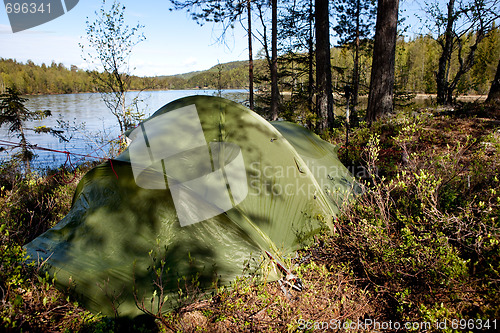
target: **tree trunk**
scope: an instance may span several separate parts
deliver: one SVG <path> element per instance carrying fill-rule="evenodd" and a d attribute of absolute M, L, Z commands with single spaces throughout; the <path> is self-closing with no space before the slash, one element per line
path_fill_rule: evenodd
<path fill-rule="evenodd" d="M 360 0 L 357 0 L 356 6 L 356 20 L 355 53 L 354 62 L 353 85 L 352 108 L 353 112 L 354 111 L 358 102 L 359 88 L 359 60 L 360 38 Z"/>
<path fill-rule="evenodd" d="M 264 14 L 262 11 L 262 6 L 263 5 L 258 2 L 256 4 L 259 13 L 259 17 L 262 27 L 262 31 L 261 36 L 263 48 L 265 54 L 265 58 L 269 69 L 269 71 L 271 71 L 272 65 L 271 56 L 270 58 L 269 50 L 267 34 L 267 27 L 264 18 Z"/>
<path fill-rule="evenodd" d="M 277 0 L 271 0 L 272 14 L 272 27 L 271 46 L 272 50 L 271 61 L 271 118 L 273 121 L 278 119 L 279 94 L 278 85 L 278 77 L 277 54 Z"/>
<path fill-rule="evenodd" d="M 253 79 L 254 81 L 253 69 L 254 65 L 253 64 L 253 59 L 252 40 L 252 36 L 251 13 L 251 0 L 247 0 L 248 23 L 248 38 L 249 60 L 249 108 L 254 111 L 254 96 Z"/>
<path fill-rule="evenodd" d="M 360 6 L 360 0 L 357 0 L 356 7 L 356 29 L 355 48 L 354 67 L 353 80 L 352 99 L 351 104 L 352 106 L 350 114 L 350 126 L 357 127 L 359 124 L 359 120 L 356 109 L 357 108 L 359 92 L 359 85 L 360 77 L 359 70 L 360 66 L 359 63 L 360 41 L 360 17 L 361 13 Z M 346 146 L 348 141 L 346 140 Z"/>
<path fill-rule="evenodd" d="M 329 22 L 329 0 L 315 0 L 316 37 L 316 73 L 317 93 L 316 102 L 317 115 L 319 119 L 318 124 L 318 128 L 319 132 L 323 132 L 328 128 L 332 128 L 334 119 L 333 112 L 333 100 L 331 78 L 330 45 Z"/>
<path fill-rule="evenodd" d="M 447 6 L 447 24 L 446 29 L 444 35 L 444 41 L 440 43 L 442 49 L 442 53 L 439 59 L 438 70 L 436 75 L 437 93 L 437 104 L 444 104 L 451 103 L 451 95 L 449 91 L 448 74 L 449 76 L 449 67 L 453 50 L 452 46 L 453 40 L 453 28 L 455 20 L 454 11 L 454 6 L 455 0 L 450 0 Z"/>
<path fill-rule="evenodd" d="M 499 60 L 495 76 L 490 89 L 486 102 L 487 103 L 493 104 L 500 105 L 500 58 Z"/>
<path fill-rule="evenodd" d="M 25 165 L 25 173 L 26 175 L 31 173 L 30 162 L 30 161 L 32 157 L 31 153 L 28 148 L 28 142 L 25 135 L 23 128 L 23 125 L 19 126 L 20 138 L 21 153 L 22 159 Z M 18 118 L 20 118 L 21 117 L 18 112 Z"/>
<path fill-rule="evenodd" d="M 313 107 L 314 85 L 314 42 L 313 29 L 314 11 L 313 0 L 309 0 L 309 15 L 308 22 L 309 26 L 308 47 L 308 103 L 309 111 L 313 113 Z M 312 124 L 307 124 L 310 125 Z"/>
<path fill-rule="evenodd" d="M 393 111 L 393 98 L 394 80 L 396 43 L 399 0 L 379 0 L 378 3 L 376 29 L 375 35 L 372 66 L 370 87 L 366 120 L 370 124 L 374 121 L 381 115 L 389 113 Z"/>

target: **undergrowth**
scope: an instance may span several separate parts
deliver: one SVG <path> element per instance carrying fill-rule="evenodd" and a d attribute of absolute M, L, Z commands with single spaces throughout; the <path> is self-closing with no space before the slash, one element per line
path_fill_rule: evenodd
<path fill-rule="evenodd" d="M 345 206 L 338 225 L 338 234 L 327 240 L 328 252 L 334 253 L 334 262 L 348 262 L 367 288 L 383 298 L 378 315 L 380 319 L 404 322 L 434 322 L 446 320 L 479 319 L 483 320 L 500 318 L 500 246 L 500 224 L 498 218 L 500 211 L 500 126 L 498 110 L 493 110 L 487 118 L 469 114 L 442 115 L 421 110 L 399 115 L 379 123 L 367 134 L 362 129 L 355 138 L 356 145 L 366 145 L 367 149 L 351 157 L 366 168 L 368 177 L 362 184 L 364 191 L 353 203 Z M 380 156 L 384 149 L 389 150 L 393 155 Z"/>
<path fill-rule="evenodd" d="M 131 331 L 175 331 L 198 332 L 253 331 L 257 332 L 312 331 L 319 329 L 372 331 L 377 327 L 355 325 L 393 322 L 391 327 L 382 327 L 382 331 L 398 331 L 395 323 L 403 325 L 400 331 L 443 331 L 437 324 L 447 321 L 446 331 L 452 331 L 451 321 L 472 320 L 475 326 L 464 328 L 473 332 L 478 323 L 500 318 L 500 161 L 500 116 L 498 111 L 474 104 L 464 106 L 453 112 L 430 109 L 408 109 L 374 123 L 370 129 L 362 123 L 350 133 L 348 146 L 339 150 L 339 156 L 345 165 L 355 167 L 362 193 L 344 205 L 333 235 L 327 233 L 317 236 L 314 245 L 299 252 L 297 258 L 286 262 L 302 280 L 305 288 L 287 298 L 277 282 L 259 283 L 251 277 L 236 279 L 231 286 L 219 287 L 209 300 L 190 295 L 190 302 L 167 314 L 150 313 L 150 320 L 144 323 L 124 321 L 93 314 L 80 307 L 67 291 L 56 290 L 49 276 L 38 275 L 38 267 L 24 265 L 22 245 L 52 226 L 67 213 L 76 184 L 84 169 L 64 173 L 66 180 L 77 174 L 74 182 L 65 185 L 60 173 L 41 176 L 20 174 L 15 165 L 3 164 L 0 169 L 0 312 L 2 329 L 9 331 L 84 331 L 92 332 Z M 346 133 L 338 129 L 328 139 L 343 146 Z"/>
<path fill-rule="evenodd" d="M 64 292 L 57 290 L 54 286 L 54 280 L 47 275 L 39 275 L 39 267 L 25 264 L 24 259 L 26 254 L 22 246 L 56 224 L 69 211 L 72 197 L 77 183 L 87 168 L 83 167 L 75 170 L 47 170 L 41 175 L 36 173 L 24 174 L 20 166 L 12 161 L 0 165 L 0 326 L 2 331 L 13 332 L 79 331 L 89 326 L 97 328 L 107 326 L 102 317 L 94 315 L 78 306 L 78 302 L 72 299 Z"/>

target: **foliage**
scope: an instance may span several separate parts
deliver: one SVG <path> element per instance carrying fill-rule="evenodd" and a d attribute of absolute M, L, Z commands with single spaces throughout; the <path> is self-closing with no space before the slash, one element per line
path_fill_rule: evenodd
<path fill-rule="evenodd" d="M 134 126 L 136 122 L 141 120 L 143 115 L 137 108 L 137 97 L 133 99 L 131 103 L 127 102 L 125 93 L 131 89 L 131 76 L 128 62 L 134 46 L 146 39 L 140 31 L 144 27 L 139 24 L 130 28 L 125 22 L 124 14 L 125 6 L 114 0 L 109 10 L 105 8 L 107 2 L 103 0 L 100 11 L 96 13 L 96 19 L 93 23 L 87 19 L 87 27 L 86 31 L 88 44 L 80 44 L 86 61 L 92 64 L 96 64 L 102 73 L 94 72 L 93 79 L 96 88 L 101 94 L 103 101 L 111 112 L 116 118 L 120 127 L 121 134 Z"/>
<path fill-rule="evenodd" d="M 279 26 L 278 37 L 280 41 L 280 56 L 278 60 L 281 90 L 291 92 L 291 97 L 289 101 L 283 100 L 281 104 L 282 108 L 280 116 L 285 119 L 291 120 L 298 117 L 311 128 L 316 121 L 313 117 L 315 113 L 314 96 L 315 83 L 314 70 L 315 63 L 314 28 L 314 6 L 312 0 L 305 0 L 303 1 L 297 1 L 283 9 L 278 22 Z"/>
<path fill-rule="evenodd" d="M 4 125 L 8 125 L 8 130 L 9 134 L 16 133 L 20 141 L 19 148 L 22 150 L 14 156 L 24 162 L 26 170 L 29 174 L 30 168 L 30 162 L 35 156 L 26 137 L 26 130 L 32 130 L 36 133 L 50 133 L 58 137 L 62 140 L 67 140 L 60 134 L 64 131 L 57 130 L 47 127 L 39 127 L 32 129 L 25 127 L 25 122 L 28 121 L 41 119 L 51 115 L 50 110 L 40 111 L 31 111 L 26 108 L 24 104 L 27 100 L 27 99 L 21 97 L 19 92 L 14 88 L 8 87 L 6 93 L 0 95 L 0 126 Z"/>
<path fill-rule="evenodd" d="M 83 175 L 92 165 L 84 165 L 75 169 L 47 170 L 41 175 L 33 173 L 27 174 L 21 173 L 15 160 L 3 161 L 0 167 L 0 331 L 13 332 L 44 332 L 51 331 L 72 332 L 76 331 L 89 332 L 150 332 L 156 328 L 150 321 L 139 318 L 135 321 L 123 319 L 113 320 L 98 314 L 93 314 L 79 306 L 77 299 L 73 298 L 71 290 L 58 290 L 55 286 L 57 277 L 51 278 L 41 273 L 42 263 L 38 265 L 26 265 L 24 260 L 26 255 L 22 246 L 45 231 L 63 218 L 69 210 L 73 194 L 79 181 Z"/>
<path fill-rule="evenodd" d="M 41 177 L 33 173 L 27 174 L 20 173 L 19 168 L 15 161 L 3 162 L 0 168 L 0 325 L 2 331 L 40 331 L 67 330 L 76 331 L 100 321 L 102 317 L 93 315 L 78 306 L 76 302 L 53 286 L 54 281 L 46 275 L 38 275 L 39 267 L 31 265 L 27 266 L 24 261 L 25 251 L 21 246 L 55 224 L 67 213 L 76 184 L 69 185 L 62 182 L 64 176 L 68 177 L 67 171 Z M 80 178 L 83 172 L 74 170 Z"/>
<path fill-rule="evenodd" d="M 374 308 L 367 303 L 369 296 L 366 292 L 357 288 L 355 282 L 352 278 L 352 272 L 348 266 L 331 266 L 325 262 L 310 261 L 310 252 L 306 251 L 294 260 L 288 259 L 287 264 L 292 266 L 296 263 L 301 263 L 300 267 L 296 268 L 296 274 L 306 284 L 307 288 L 299 293 L 288 291 L 288 298 L 277 282 L 267 283 L 259 283 L 258 279 L 252 277 L 236 278 L 230 286 L 220 287 L 211 300 L 198 302 L 182 308 L 166 317 L 169 321 L 169 327 L 175 331 L 221 331 L 242 332 L 247 331 L 270 332 L 278 332 L 302 330 L 307 326 L 312 327 L 316 321 L 328 325 L 336 320 L 341 321 L 343 317 L 353 321 L 360 320 L 367 315 L 373 313 Z"/>
<path fill-rule="evenodd" d="M 396 92 L 406 92 L 430 94 L 436 92 L 435 70 L 438 62 L 438 46 L 430 36 L 420 36 L 406 42 L 403 37 L 398 39 L 396 52 L 395 85 Z"/>
<path fill-rule="evenodd" d="M 500 136 L 498 107 L 478 104 L 464 104 L 452 109 L 407 108 L 396 115 L 374 122 L 370 128 L 364 122 L 350 134 L 350 145 L 341 148 L 339 156 L 358 179 L 363 190 L 354 200 L 343 203 L 334 234 L 322 234 L 312 246 L 299 252 L 295 258 L 285 258 L 285 262 L 307 287 L 301 292 L 284 293 L 277 282 L 260 283 L 254 276 L 236 279 L 231 286 L 216 288 L 210 299 L 203 298 L 197 278 L 178 277 L 178 308 L 169 314 L 161 311 L 166 300 L 163 290 L 165 263 L 160 250 L 151 252 L 151 275 L 155 290 L 151 298 L 137 294 L 137 304 L 146 315 L 133 322 L 124 318 L 105 318 L 82 309 L 69 290 L 61 291 L 54 287 L 56 280 L 40 273 L 43 265 L 25 265 L 23 245 L 52 226 L 68 212 L 76 183 L 66 184 L 64 179 L 78 180 L 86 169 L 50 171 L 43 175 L 22 172 L 17 159 L 0 164 L 0 327 L 7 331 L 86 331 L 97 332 L 128 331 L 287 331 L 329 329 L 340 332 L 342 323 L 350 324 L 369 319 L 381 322 L 428 322 L 432 324 L 426 331 L 437 331 L 437 321 L 491 319 L 500 317 L 500 178 Z M 247 85 L 247 65 L 243 62 L 220 65 L 207 71 L 143 80 L 127 73 L 126 60 L 135 42 L 124 41 L 123 62 L 110 73 L 86 72 L 53 63 L 50 67 L 0 59 L 0 91 L 16 84 L 22 93 L 91 91 L 91 79 L 111 83 L 102 91 L 109 92 L 116 83 L 120 94 L 129 89 L 160 88 L 241 88 Z M 460 93 L 486 93 L 494 75 L 500 49 L 499 30 L 471 5 L 455 15 L 467 13 L 484 28 L 454 34 L 455 48 L 448 49 L 446 70 L 461 77 L 452 80 L 453 91 Z M 434 77 L 443 55 L 446 34 L 439 30 L 436 35 L 421 36 L 408 40 L 398 38 L 395 87 L 399 93 L 435 93 L 440 88 Z M 281 117 L 311 127 L 319 119 L 311 111 L 310 70 L 310 54 L 297 54 L 300 46 L 294 46 L 281 55 L 281 85 L 291 92 L 281 111 Z M 351 80 L 356 61 L 352 58 L 353 44 L 331 49 L 333 87 L 338 93 Z M 123 8 L 114 2 L 111 13 L 101 12 L 103 22 L 116 36 L 106 35 L 96 23 L 87 25 L 91 36 L 103 33 L 101 41 L 133 37 L 140 27 L 130 28 L 123 23 Z M 359 60 L 360 92 L 366 94 L 371 63 L 370 54 L 361 54 Z M 261 97 L 269 88 L 269 66 L 262 59 L 255 64 L 261 79 Z M 14 112 L 0 119 L 2 123 L 11 123 L 14 131 L 23 130 L 22 122 L 30 116 Z M 321 135 L 335 143 L 344 143 L 345 128 L 336 128 Z M 7 90 L 16 107 L 8 109 L 24 112 L 22 96 Z M 450 18 L 433 6 L 438 23 L 450 23 Z M 226 18 L 206 11 L 198 18 L 218 20 Z M 122 96 L 118 95 L 118 108 L 127 109 Z M 475 62 L 462 55 L 474 50 Z M 293 34 L 281 41 L 298 43 Z M 226 7 L 237 6 L 242 10 L 244 2 L 233 2 Z M 311 39 L 306 30 L 303 40 Z M 307 45 L 301 52 L 313 50 Z M 337 94 L 341 107 L 344 100 Z M 112 43 L 99 48 L 107 50 Z M 489 1 L 474 1 L 478 5 Z"/>
<path fill-rule="evenodd" d="M 72 66 L 72 70 L 68 70 L 61 64 L 54 63 L 50 66 L 42 65 L 38 66 L 29 61 L 25 64 L 8 59 L 0 59 L 0 92 L 9 86 L 15 85 L 19 92 L 25 94 L 94 92 L 91 74 Z M 435 72 L 438 66 L 439 54 L 439 46 L 431 36 L 418 36 L 410 39 L 399 38 L 397 43 L 396 64 L 396 92 L 436 94 Z M 188 89 L 197 88 L 216 89 L 220 86 L 224 89 L 244 88 L 248 86 L 248 64 L 245 60 L 223 64 L 222 73 L 219 81 L 217 66 L 207 70 L 183 74 L 150 78 L 131 77 L 130 90 L 156 89 Z M 471 70 L 463 76 L 457 88 L 457 94 L 487 94 L 496 70 L 500 53 L 500 30 L 496 27 L 488 33 L 476 52 L 477 60 Z M 283 91 L 293 92 L 294 98 L 303 100 L 301 105 L 293 104 L 298 109 L 308 107 L 307 92 L 308 81 L 307 72 L 307 54 L 298 53 L 285 53 L 280 56 L 280 84 Z M 342 93 L 346 84 L 352 81 L 353 63 L 352 46 L 346 48 L 335 47 L 331 49 L 332 73 L 332 83 L 334 92 Z M 371 55 L 360 52 L 360 95 L 368 94 Z M 267 89 L 266 83 L 269 78 L 268 70 L 262 58 L 254 61 L 258 88 L 261 93 Z M 458 59 L 454 56 L 450 70 L 455 71 L 458 67 Z M 464 42 L 466 48 L 470 40 Z"/>
<path fill-rule="evenodd" d="M 161 313 L 162 288 L 164 264 L 160 249 L 151 251 L 151 271 L 156 290 L 153 301 L 138 294 L 138 304 L 150 315 L 131 321 L 121 318 L 105 318 L 82 309 L 69 291 L 57 291 L 52 280 L 38 273 L 39 267 L 24 265 L 22 245 L 54 224 L 68 211 L 72 192 L 85 169 L 50 172 L 43 176 L 21 174 L 15 162 L 4 163 L 0 169 L 0 326 L 7 331 L 86 331 L 93 332 L 132 331 L 289 331 L 330 327 L 340 324 L 367 320 L 402 322 L 434 322 L 455 319 L 491 319 L 500 316 L 499 290 L 500 236 L 500 180 L 498 110 L 481 104 L 466 104 L 454 112 L 438 109 L 408 108 L 395 116 L 377 121 L 369 129 L 364 122 L 352 132 L 349 149 L 341 148 L 340 155 L 346 165 L 365 172 L 355 172 L 364 191 L 351 202 L 345 202 L 334 234 L 325 233 L 310 247 L 299 252 L 296 258 L 285 258 L 284 262 L 303 282 L 306 288 L 301 292 L 292 291 L 288 299 L 277 282 L 260 283 L 252 276 L 236 279 L 231 286 L 217 287 L 209 299 L 203 297 L 196 278 L 179 278 L 178 308 L 170 313 Z M 345 134 L 339 129 L 329 138 L 334 142 L 343 142 Z M 77 176 L 73 184 L 62 183 L 75 171 Z M 429 331 L 437 331 L 433 325 Z"/>
<path fill-rule="evenodd" d="M 15 86 L 21 94 L 42 94 L 65 93 L 92 92 L 93 90 L 90 78 L 88 73 L 79 69 L 75 66 L 71 66 L 71 70 L 64 67 L 62 63 L 53 62 L 49 66 L 44 63 L 39 66 L 29 60 L 24 64 L 12 59 L 6 59 L 0 58 L 0 93 L 5 92 L 6 88 Z"/>
<path fill-rule="evenodd" d="M 370 54 L 372 51 L 372 44 L 371 40 L 374 29 L 374 19 L 376 16 L 376 3 L 372 0 L 342 0 L 333 5 L 337 18 L 336 24 L 333 29 L 339 37 L 338 46 L 351 46 L 347 49 L 353 53 L 353 68 L 350 74 L 351 78 L 345 82 L 344 93 L 351 103 L 351 108 L 354 115 L 353 120 L 356 121 L 355 108 L 357 107 L 360 84 L 360 53 Z"/>
<path fill-rule="evenodd" d="M 489 32 L 496 28 L 494 23 L 499 19 L 499 0 L 466 0 L 462 1 L 448 0 L 443 4 L 436 2 L 426 2 L 425 10 L 431 22 L 430 31 L 435 33 L 435 40 L 441 49 L 438 67 L 436 72 L 437 100 L 439 104 L 451 104 L 454 91 L 458 87 L 463 75 L 469 72 L 474 65 L 477 50 Z M 452 71 L 453 57 L 456 57 L 455 67 Z"/>
<path fill-rule="evenodd" d="M 234 28 L 234 25 L 238 19 L 246 10 L 247 1 L 231 1 L 209 0 L 170 0 L 176 10 L 180 10 L 187 9 L 187 11 L 193 20 L 197 22 L 198 24 L 203 25 L 207 22 L 211 22 L 219 24 L 222 26 L 222 32 L 218 38 L 219 41 L 223 41 L 228 30 Z"/>
<path fill-rule="evenodd" d="M 6 91 L 6 87 L 15 86 L 20 93 L 25 95 L 36 94 L 50 94 L 96 92 L 92 76 L 104 74 L 95 71 L 91 72 L 79 69 L 74 65 L 70 71 L 61 64 L 58 65 L 54 63 L 50 66 L 43 64 L 39 66 L 30 61 L 24 64 L 11 59 L 0 59 L 0 93 Z M 130 76 L 130 90 L 165 89 L 177 90 L 199 88 L 213 89 L 217 88 L 216 65 L 209 70 L 169 76 L 147 77 Z M 247 62 L 237 61 L 224 64 L 221 81 L 223 89 L 245 88 L 248 84 L 248 73 Z"/>
<path fill-rule="evenodd" d="M 339 233 L 328 242 L 332 252 L 339 262 L 350 262 L 357 277 L 365 281 L 366 288 L 382 295 L 381 318 L 400 321 L 419 321 L 452 319 L 497 318 L 500 313 L 500 305 L 498 301 L 500 250 L 500 198 L 498 194 L 500 190 L 498 154 L 500 149 L 495 109 L 485 110 L 477 106 L 464 106 L 461 113 L 451 116 L 420 110 L 398 115 L 396 118 L 375 123 L 372 135 L 367 131 L 357 132 L 353 139 L 356 145 L 366 146 L 354 159 L 363 164 L 367 171 L 367 178 L 363 184 L 364 192 L 351 204 L 346 206 L 338 225 Z M 477 113 L 488 118 L 476 119 Z"/>
<path fill-rule="evenodd" d="M 335 2 L 334 9 L 337 15 L 337 23 L 333 29 L 340 38 L 338 42 L 339 45 L 351 44 L 356 39 L 357 35 L 362 39 L 366 39 L 372 37 L 374 25 L 374 18 L 376 15 L 376 3 L 372 0 L 343 0 L 336 3 Z M 355 25 L 357 20 L 359 20 L 359 26 Z"/>

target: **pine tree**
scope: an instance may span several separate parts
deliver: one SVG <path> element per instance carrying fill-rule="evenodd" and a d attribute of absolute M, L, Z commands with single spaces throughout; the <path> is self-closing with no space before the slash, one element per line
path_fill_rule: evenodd
<path fill-rule="evenodd" d="M 333 111 L 333 99 L 332 90 L 331 71 L 329 21 L 329 0 L 315 0 L 316 43 L 316 71 L 317 93 L 317 104 L 316 104 L 318 120 L 318 131 L 323 132 L 329 128 L 333 127 L 334 118 Z"/>
<path fill-rule="evenodd" d="M 389 113 L 393 111 L 393 97 L 394 81 L 395 57 L 397 29 L 399 0 L 378 0 L 376 30 L 374 44 L 373 57 L 368 105 L 366 118 L 369 124 L 381 115 Z"/>
<path fill-rule="evenodd" d="M 20 152 L 14 155 L 14 157 L 18 158 L 24 163 L 26 172 L 30 173 L 30 162 L 35 156 L 26 135 L 26 130 L 32 130 L 38 133 L 49 133 L 58 137 L 63 140 L 67 141 L 62 135 L 62 131 L 57 130 L 47 127 L 40 127 L 32 129 L 25 126 L 26 121 L 42 119 L 52 114 L 49 110 L 41 111 L 31 111 L 25 107 L 26 98 L 23 98 L 15 87 L 7 87 L 5 93 L 0 95 L 0 126 L 7 125 L 9 134 L 16 133 L 20 141 L 19 144 Z"/>
<path fill-rule="evenodd" d="M 24 122 L 35 118 L 33 113 L 26 108 L 24 104 L 27 100 L 27 99 L 21 97 L 15 86 L 14 88 L 8 87 L 5 94 L 0 95 L 0 126 L 5 124 L 8 125 L 8 130 L 9 134 L 16 133 L 20 140 L 20 145 L 21 151 L 17 155 L 25 165 L 27 173 L 30 171 L 30 162 L 34 156 L 33 152 L 29 148 L 29 143 L 26 137 L 25 132 Z"/>
<path fill-rule="evenodd" d="M 492 83 L 486 102 L 486 103 L 495 104 L 500 107 L 500 58 L 499 60 L 495 76 Z"/>
<path fill-rule="evenodd" d="M 348 47 L 353 50 L 353 68 L 351 81 L 347 83 L 348 89 L 351 93 L 350 103 L 352 107 L 353 114 L 355 114 L 355 110 L 358 100 L 360 81 L 360 53 L 368 38 L 372 37 L 374 26 L 373 16 L 375 18 L 376 8 L 376 4 L 371 0 L 340 0 L 333 3 L 333 8 L 337 18 L 337 25 L 333 28 L 339 37 L 338 45 Z"/>

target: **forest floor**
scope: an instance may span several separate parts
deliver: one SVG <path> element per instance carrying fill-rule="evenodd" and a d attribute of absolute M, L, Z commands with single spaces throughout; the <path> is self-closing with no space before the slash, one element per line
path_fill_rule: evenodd
<path fill-rule="evenodd" d="M 334 233 L 326 232 L 316 237 L 313 244 L 299 252 L 297 258 L 286 262 L 303 282 L 304 289 L 287 296 L 276 282 L 258 283 L 251 276 L 236 280 L 231 288 L 220 288 L 208 298 L 199 291 L 192 292 L 190 303 L 162 316 L 140 318 L 132 322 L 93 314 L 80 307 L 68 294 L 56 290 L 50 278 L 36 275 L 36 269 L 23 266 L 22 245 L 59 221 L 68 212 L 76 183 L 90 166 L 68 171 L 65 175 L 23 178 L 15 172 L 15 166 L 5 164 L 0 167 L 0 327 L 7 331 L 69 331 L 106 332 L 120 331 L 207 332 L 267 332 L 328 330 L 333 331 L 425 331 L 430 332 L 459 330 L 476 331 L 499 329 L 500 320 L 500 109 L 476 103 L 458 105 L 453 108 L 407 107 L 396 114 L 385 117 L 369 127 L 362 123 L 350 133 L 350 145 L 339 150 L 339 156 L 345 165 L 363 169 L 363 175 L 358 181 L 363 190 L 355 199 L 344 204 Z M 339 127 L 327 136 L 331 142 L 344 146 L 345 129 Z M 68 185 L 61 181 L 76 173 L 76 180 Z"/>

